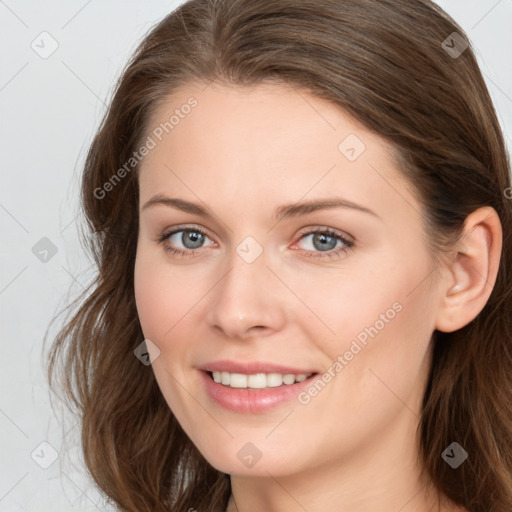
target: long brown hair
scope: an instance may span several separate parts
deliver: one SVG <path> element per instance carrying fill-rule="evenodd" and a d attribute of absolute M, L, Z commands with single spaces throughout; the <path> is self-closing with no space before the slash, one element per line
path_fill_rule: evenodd
<path fill-rule="evenodd" d="M 474 321 L 454 333 L 433 332 L 434 355 L 419 425 L 419 451 L 426 474 L 442 493 L 472 512 L 510 512 L 512 508 L 512 245 L 512 201 L 506 197 L 511 185 L 507 154 L 497 116 L 471 47 L 465 48 L 466 34 L 445 12 L 428 0 L 189 0 L 157 24 L 143 40 L 119 79 L 108 110 L 88 152 L 82 178 L 81 200 L 89 233 L 84 238 L 98 266 L 98 275 L 81 297 L 69 306 L 69 314 L 48 355 L 48 378 L 53 389 L 57 379 L 71 406 L 82 416 L 81 436 L 85 462 L 96 483 L 121 510 L 133 512 L 224 511 L 230 494 L 230 479 L 207 462 L 184 433 L 163 398 L 150 366 L 144 367 L 133 352 L 143 339 L 134 299 L 133 275 L 138 233 L 138 187 L 137 164 L 103 194 L 98 192 L 129 159 L 147 134 L 148 122 L 160 101 L 179 86 L 195 81 L 221 80 L 245 87 L 269 80 L 295 85 L 344 109 L 371 130 L 386 139 L 397 151 L 400 170 L 411 184 L 424 210 L 424 228 L 438 255 L 458 239 L 466 216 L 479 207 L 487 205 L 497 210 L 505 235 L 497 280 L 487 304 Z M 459 441 L 470 457 L 455 471 L 440 456 L 452 441 Z"/>

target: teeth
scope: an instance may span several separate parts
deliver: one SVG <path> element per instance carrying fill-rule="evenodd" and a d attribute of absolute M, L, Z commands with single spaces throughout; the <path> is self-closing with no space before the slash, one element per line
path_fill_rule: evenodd
<path fill-rule="evenodd" d="M 248 375 L 244 374 L 215 371 L 213 371 L 213 380 L 218 383 L 234 388 L 242 388 L 261 389 L 269 387 L 278 387 L 282 385 L 290 385 L 298 382 L 302 382 L 313 374 L 291 374 L 269 373 L 260 373 Z"/>
<path fill-rule="evenodd" d="M 267 386 L 267 378 L 265 374 L 261 373 L 259 374 L 253 374 L 248 376 L 247 379 L 247 387 L 254 388 L 263 388 Z M 232 381 L 230 385 L 232 386 Z"/>
<path fill-rule="evenodd" d="M 269 387 L 277 387 L 282 385 L 283 383 L 283 375 L 278 373 L 271 373 L 266 375 L 266 386 Z"/>
<path fill-rule="evenodd" d="M 295 381 L 295 376 L 292 374 L 285 374 L 282 379 L 284 384 L 289 385 L 293 384 Z"/>
<path fill-rule="evenodd" d="M 230 380 L 229 385 L 230 387 L 239 388 L 247 388 L 247 386 L 248 376 L 244 374 L 240 374 L 232 373 L 234 374 L 230 374 Z"/>

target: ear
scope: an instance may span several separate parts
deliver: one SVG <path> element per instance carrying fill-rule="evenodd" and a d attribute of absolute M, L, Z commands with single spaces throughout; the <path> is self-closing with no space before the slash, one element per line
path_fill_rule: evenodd
<path fill-rule="evenodd" d="M 441 284 L 441 300 L 435 326 L 438 331 L 451 332 L 459 329 L 470 323 L 481 311 L 489 299 L 497 277 L 502 247 L 502 227 L 498 215 L 494 209 L 488 206 L 477 209 L 466 218 L 461 236 L 454 249 L 454 255 L 442 270 L 443 278 Z"/>

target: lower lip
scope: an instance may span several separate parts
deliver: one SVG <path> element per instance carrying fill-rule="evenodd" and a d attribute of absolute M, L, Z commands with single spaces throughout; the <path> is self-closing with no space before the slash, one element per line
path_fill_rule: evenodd
<path fill-rule="evenodd" d="M 310 385 L 312 380 L 316 378 L 317 374 L 312 375 L 303 381 L 288 385 L 284 384 L 278 387 L 259 389 L 233 388 L 215 382 L 208 372 L 200 370 L 201 377 L 205 383 L 206 391 L 210 398 L 217 404 L 228 410 L 244 413 L 260 413 L 271 409 L 297 398 L 298 394 Z"/>

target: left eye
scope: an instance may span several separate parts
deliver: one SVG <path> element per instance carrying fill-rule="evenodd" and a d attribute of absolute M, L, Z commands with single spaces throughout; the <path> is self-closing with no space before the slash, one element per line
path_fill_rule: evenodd
<path fill-rule="evenodd" d="M 329 232 L 323 231 L 314 231 L 316 232 L 307 233 L 301 237 L 301 240 L 307 241 L 306 245 L 305 250 L 316 250 L 322 252 L 329 251 L 338 248 L 337 245 L 339 243 L 343 244 L 348 245 L 348 241 L 344 240 L 341 236 Z"/>

